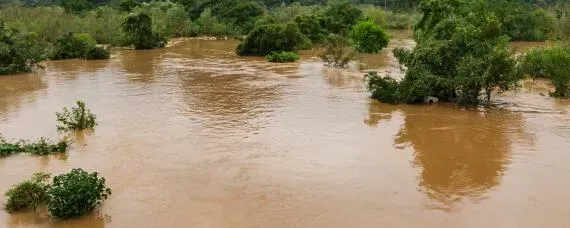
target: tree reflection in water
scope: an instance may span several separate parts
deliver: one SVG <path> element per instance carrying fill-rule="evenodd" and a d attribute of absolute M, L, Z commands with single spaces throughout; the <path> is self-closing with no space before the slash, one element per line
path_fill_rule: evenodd
<path fill-rule="evenodd" d="M 419 178 L 419 190 L 425 193 L 429 197 L 436 200 L 438 205 L 431 205 L 430 207 L 450 211 L 454 210 L 456 203 L 466 199 L 477 201 L 485 199 L 487 191 L 500 183 L 500 177 L 504 174 L 511 159 L 510 155 L 511 147 L 515 137 L 522 131 L 522 115 L 501 110 L 490 110 L 483 112 L 471 110 L 461 110 L 451 105 L 419 106 L 394 106 L 373 102 L 370 107 L 369 117 L 365 122 L 372 126 L 378 125 L 382 120 L 390 120 L 395 113 L 402 115 L 403 123 L 400 131 L 395 137 L 396 147 L 413 149 L 414 153 L 412 164 L 421 171 Z"/>

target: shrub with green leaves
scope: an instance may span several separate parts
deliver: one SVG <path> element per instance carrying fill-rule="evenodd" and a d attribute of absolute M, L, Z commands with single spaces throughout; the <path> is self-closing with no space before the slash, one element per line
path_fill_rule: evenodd
<path fill-rule="evenodd" d="M 394 52 L 400 64 L 405 66 L 405 76 L 395 91 L 396 84 L 387 80 L 381 81 L 380 86 L 369 86 L 369 90 L 374 93 L 376 97 L 388 97 L 376 95 L 386 92 L 397 91 L 392 98 L 398 98 L 399 102 L 410 103 L 422 102 L 427 97 L 434 97 L 442 101 L 455 102 L 463 106 L 474 106 L 484 99 L 489 102 L 493 89 L 499 87 L 505 90 L 515 86 L 520 77 L 516 68 L 516 62 L 506 36 L 501 35 L 501 22 L 489 10 L 489 2 L 482 0 L 425 0 L 419 5 L 423 15 L 414 28 L 414 39 L 417 44 L 413 50 L 397 49 Z M 386 90 L 380 92 L 375 90 Z"/>
<path fill-rule="evenodd" d="M 372 98 L 384 103 L 394 104 L 398 104 L 400 102 L 399 95 L 399 91 L 400 83 L 393 78 L 386 76 L 380 76 L 375 72 L 369 72 L 364 76 L 367 81 L 367 88 L 370 93 Z"/>
<path fill-rule="evenodd" d="M 151 18 L 148 14 L 144 13 L 135 13 L 137 14 L 132 14 L 126 17 L 122 24 L 123 28 L 126 38 L 126 45 L 132 45 L 136 49 L 149 49 L 165 47 L 167 41 L 165 36 L 153 30 L 153 22 Z"/>
<path fill-rule="evenodd" d="M 534 77 L 542 77 L 551 79 L 556 90 L 549 95 L 556 97 L 570 98 L 570 49 L 558 46 L 554 47 L 533 49 L 529 51 L 522 56 L 521 57 L 519 66 L 522 73 Z"/>
<path fill-rule="evenodd" d="M 29 153 L 35 155 L 45 155 L 58 153 L 62 153 L 66 152 L 69 147 L 71 142 L 65 138 L 56 143 L 55 143 L 45 138 L 40 138 L 37 142 L 32 142 L 24 140 L 21 140 L 15 143 L 10 143 L 0 136 L 0 157 L 6 156 L 17 153 Z"/>
<path fill-rule="evenodd" d="M 367 53 L 376 53 L 388 46 L 389 39 L 389 35 L 379 26 L 375 24 L 371 21 L 361 21 L 353 28 L 350 34 L 350 38 L 356 50 L 360 52 Z"/>
<path fill-rule="evenodd" d="M 284 51 L 289 52 L 296 50 L 310 42 L 299 30 L 299 29 L 295 23 L 289 23 L 287 24 L 262 24 L 257 26 L 246 38 L 243 42 L 239 44 L 236 50 L 236 53 L 241 56 L 264 56 L 273 52 L 280 52 Z"/>
<path fill-rule="evenodd" d="M 32 34 L 25 34 L 13 29 L 7 28 L 3 22 L 0 22 L 0 75 L 25 72 L 29 72 L 36 68 L 40 67 L 39 62 L 45 59 L 45 46 L 40 43 L 36 38 L 36 35 Z"/>
<path fill-rule="evenodd" d="M 265 56 L 265 59 L 270 62 L 276 62 L 280 63 L 287 62 L 293 62 L 299 59 L 299 55 L 297 53 L 293 52 L 273 52 Z"/>
<path fill-rule="evenodd" d="M 6 200 L 5 205 L 7 212 L 16 212 L 28 209 L 35 209 L 39 206 L 46 204 L 49 198 L 47 193 L 50 187 L 50 186 L 47 182 L 50 177 L 50 174 L 40 173 L 36 173 L 32 178 L 16 185 L 9 189 L 5 194 Z"/>
<path fill-rule="evenodd" d="M 71 107 L 71 110 L 66 107 L 64 107 L 62 112 L 56 113 L 58 124 L 58 130 L 76 130 L 89 129 L 93 128 L 96 124 L 96 115 L 92 114 L 90 110 L 86 108 L 86 104 L 82 101 L 76 101 L 77 107 Z"/>
<path fill-rule="evenodd" d="M 82 58 L 89 59 L 108 59 L 110 55 L 108 50 L 101 47 L 96 47 L 96 40 L 88 34 L 80 34 L 68 33 L 57 39 L 50 57 L 50 58 L 54 60 L 65 59 Z"/>
<path fill-rule="evenodd" d="M 350 42 L 344 37 L 334 34 L 330 34 L 327 38 L 325 42 L 325 48 L 324 52 L 319 55 L 321 59 L 325 62 L 326 65 L 337 67 L 347 67 L 348 63 L 356 58 L 356 51 L 350 46 Z"/>
<path fill-rule="evenodd" d="M 98 176 L 98 173 L 89 173 L 81 169 L 73 169 L 71 172 L 54 177 L 52 185 L 48 192 L 49 194 L 49 199 L 48 208 L 51 215 L 57 218 L 64 219 L 83 215 L 92 211 L 108 197 L 111 193 L 111 189 L 106 186 L 104 178 Z"/>

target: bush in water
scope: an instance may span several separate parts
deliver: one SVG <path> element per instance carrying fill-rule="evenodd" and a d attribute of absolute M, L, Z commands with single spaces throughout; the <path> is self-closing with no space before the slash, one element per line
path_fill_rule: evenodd
<path fill-rule="evenodd" d="M 287 24 L 262 24 L 257 26 L 236 49 L 236 53 L 241 56 L 253 55 L 264 56 L 273 52 L 280 52 L 285 51 L 289 52 L 294 51 L 302 46 L 305 46 L 309 40 L 300 33 L 299 29 L 295 23 L 289 23 Z"/>
<path fill-rule="evenodd" d="M 51 141 L 44 138 L 40 138 L 37 142 L 32 142 L 21 140 L 15 143 L 11 143 L 7 142 L 4 138 L 0 137 L 0 157 L 7 156 L 16 153 L 29 153 L 35 155 L 44 155 L 56 153 L 62 153 L 66 152 L 69 147 L 71 143 L 68 139 L 63 139 L 56 143 L 51 142 Z"/>
<path fill-rule="evenodd" d="M 111 189 L 106 186 L 104 178 L 98 176 L 98 173 L 89 173 L 81 169 L 73 169 L 71 172 L 54 177 L 52 186 L 49 190 L 49 199 L 48 208 L 52 216 L 63 219 L 79 216 L 83 215 L 92 211 L 108 197 L 111 193 Z"/>
<path fill-rule="evenodd" d="M 365 79 L 367 80 L 367 88 L 370 93 L 372 98 L 384 103 L 394 104 L 398 104 L 400 102 L 399 95 L 399 91 L 400 83 L 394 79 L 388 76 L 383 77 L 378 75 L 377 72 L 370 72 L 365 75 Z"/>
<path fill-rule="evenodd" d="M 293 52 L 273 52 L 265 56 L 265 59 L 270 62 L 281 62 L 279 63 L 286 62 L 293 62 L 299 59 L 299 55 L 297 53 Z"/>
<path fill-rule="evenodd" d="M 96 115 L 92 114 L 90 110 L 86 108 L 86 104 L 82 101 L 76 101 L 77 107 L 71 107 L 70 111 L 66 106 L 61 113 L 56 113 L 57 120 L 59 124 L 57 125 L 58 129 L 63 130 L 77 130 L 88 129 L 93 128 L 96 124 Z"/>
<path fill-rule="evenodd" d="M 535 77 L 542 77 L 551 79 L 556 90 L 549 95 L 556 97 L 570 98 L 570 49 L 561 47 L 552 47 L 548 48 L 540 48 L 531 50 L 524 54 L 521 58 L 519 67 L 523 73 Z"/>
<path fill-rule="evenodd" d="M 166 38 L 162 35 L 153 30 L 151 17 L 145 13 L 138 13 L 127 16 L 123 22 L 123 30 L 127 38 L 126 44 L 133 45 L 135 49 L 148 49 L 159 48 L 164 47 L 167 43 Z"/>
<path fill-rule="evenodd" d="M 350 34 L 350 38 L 356 50 L 365 53 L 376 53 L 388 46 L 389 38 L 388 34 L 379 26 L 375 24 L 371 21 L 362 21 L 357 24 L 352 30 Z"/>
<path fill-rule="evenodd" d="M 327 37 L 325 44 L 325 48 L 324 52 L 320 54 L 321 59 L 328 65 L 336 67 L 346 67 L 350 61 L 356 58 L 356 53 L 350 46 L 349 41 L 345 38 L 339 35 L 332 34 Z"/>
<path fill-rule="evenodd" d="M 32 208 L 35 210 L 40 205 L 47 203 L 49 198 L 47 192 L 50 186 L 47 182 L 50 177 L 50 174 L 41 173 L 37 173 L 31 178 L 10 188 L 5 194 L 6 198 L 5 207 L 8 212 L 16 212 Z"/>
<path fill-rule="evenodd" d="M 55 60 L 64 59 L 82 58 L 89 59 L 108 59 L 110 55 L 108 50 L 96 46 L 96 40 L 88 34 L 80 34 L 68 33 L 57 39 L 57 40 L 53 48 L 50 58 Z"/>

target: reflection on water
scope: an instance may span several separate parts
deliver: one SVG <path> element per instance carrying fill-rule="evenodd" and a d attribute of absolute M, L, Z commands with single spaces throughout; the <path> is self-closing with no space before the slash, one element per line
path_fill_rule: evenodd
<path fill-rule="evenodd" d="M 100 172 L 113 190 L 113 195 L 102 206 L 99 213 L 64 222 L 49 219 L 45 213 L 23 213 L 11 215 L 0 209 L 0 227 L 341 227 L 570 227 L 566 205 L 560 202 L 570 197 L 567 162 L 570 158 L 565 148 L 570 148 L 570 102 L 539 95 L 549 87 L 506 92 L 496 97 L 497 108 L 487 110 L 463 110 L 444 104 L 429 106 L 391 106 L 369 100 L 362 75 L 368 70 L 377 70 L 398 76 L 398 67 L 389 50 L 397 46 L 410 47 L 414 42 L 403 34 L 395 34 L 389 48 L 376 55 L 362 55 L 362 69 L 334 69 L 325 67 L 314 55 L 318 50 L 303 51 L 298 63 L 273 64 L 256 57 L 239 57 L 233 54 L 237 41 L 174 40 L 174 44 L 164 49 L 143 51 L 115 50 L 110 60 L 100 61 L 65 60 L 46 63 L 46 70 L 39 73 L 0 77 L 0 133 L 9 138 L 64 137 L 55 128 L 55 112 L 79 99 L 85 100 L 101 122 L 94 131 L 70 134 L 76 142 L 65 155 L 41 157 L 18 155 L 0 159 L 0 192 L 40 171 L 60 174 L 77 167 Z"/>
<path fill-rule="evenodd" d="M 36 92 L 47 88 L 47 84 L 40 74 L 28 73 L 30 74 L 24 74 L 4 76 L 0 76 L 0 121 L 7 114 L 19 110 L 21 105 L 24 103 L 30 103 L 35 101 L 38 95 Z"/>

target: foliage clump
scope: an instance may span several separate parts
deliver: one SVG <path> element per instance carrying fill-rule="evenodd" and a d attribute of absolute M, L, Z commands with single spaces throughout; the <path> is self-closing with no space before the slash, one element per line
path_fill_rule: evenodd
<path fill-rule="evenodd" d="M 529 75 L 533 77 L 542 77 L 551 79 L 556 91 L 549 94 L 554 97 L 570 98 L 570 48 L 558 47 L 542 48 L 530 50 L 521 57 L 520 68 L 523 74 Z"/>
<path fill-rule="evenodd" d="M 483 99 L 489 101 L 493 90 L 497 87 L 508 89 L 515 85 L 520 76 L 515 69 L 516 61 L 513 57 L 513 53 L 509 46 L 507 37 L 501 35 L 501 23 L 493 14 L 488 11 L 488 2 L 481 0 L 424 0 L 419 6 L 424 15 L 414 28 L 414 38 L 417 44 L 413 50 L 397 49 L 395 55 L 400 63 L 406 68 L 405 76 L 399 84 L 395 97 L 399 100 L 389 103 L 417 103 L 423 101 L 427 97 L 434 97 L 441 101 L 456 102 L 461 105 L 466 106 L 476 105 Z M 368 89 L 373 94 L 381 94 L 388 90 L 394 91 L 392 84 L 384 80 L 375 80 L 379 85 L 369 82 Z"/>
<path fill-rule="evenodd" d="M 161 34 L 153 30 L 153 22 L 151 18 L 148 14 L 144 13 L 135 13 L 137 14 L 132 14 L 126 17 L 122 24 L 124 32 L 126 36 L 126 41 L 125 45 L 132 45 L 136 49 L 148 49 L 159 48 L 164 47 L 167 43 L 166 38 Z"/>
<path fill-rule="evenodd" d="M 76 107 L 71 107 L 71 110 L 64 106 L 62 113 L 58 112 L 56 113 L 58 124 L 57 128 L 60 130 L 78 130 L 89 129 L 93 128 L 96 124 L 96 115 L 92 114 L 90 110 L 86 108 L 86 104 L 82 101 L 76 101 Z"/>
<path fill-rule="evenodd" d="M 52 183 L 47 182 L 51 175 L 44 173 L 36 173 L 32 178 L 14 186 L 5 193 L 6 199 L 6 210 L 11 213 L 33 208 L 34 210 L 40 206 L 47 206 L 48 210 L 52 216 L 61 219 L 65 219 L 73 217 L 80 216 L 93 211 L 99 205 L 111 194 L 111 189 L 106 186 L 104 177 L 99 177 L 98 173 L 89 173 L 81 169 L 72 169 L 71 172 L 54 177 Z"/>
<path fill-rule="evenodd" d="M 292 52 L 301 47 L 306 45 L 308 41 L 307 38 L 300 33 L 299 29 L 295 23 L 288 23 L 286 24 L 263 24 L 256 27 L 246 38 L 243 42 L 239 44 L 236 50 L 236 53 L 241 56 L 264 56 L 273 52 Z"/>
<path fill-rule="evenodd" d="M 66 152 L 69 147 L 71 143 L 68 139 L 63 139 L 56 143 L 54 143 L 48 139 L 42 138 L 35 142 L 25 141 L 27 140 L 21 140 L 15 143 L 10 143 L 0 136 L 0 157 L 11 155 L 17 153 L 27 153 L 35 155 L 45 155 L 58 153 L 62 153 Z"/>
<path fill-rule="evenodd" d="M 356 58 L 356 51 L 351 47 L 348 39 L 342 36 L 334 34 L 328 36 L 324 45 L 324 51 L 319 56 L 325 63 L 327 65 L 337 67 L 347 67 L 348 63 Z"/>
<path fill-rule="evenodd" d="M 57 39 L 52 52 L 50 58 L 54 60 L 65 59 L 81 58 L 90 59 L 108 59 L 110 55 L 109 51 L 101 47 L 96 46 L 96 40 L 88 34 L 82 34 L 68 33 Z"/>
<path fill-rule="evenodd" d="M 400 91 L 399 93 L 400 84 L 397 80 L 391 77 L 387 76 L 380 76 L 375 72 L 369 72 L 364 76 L 367 81 L 367 86 L 368 90 L 371 94 L 371 98 L 372 98 L 384 103 L 394 104 L 398 104 L 400 101 Z"/>
<path fill-rule="evenodd" d="M 28 34 L 22 33 L 16 30 L 7 28 L 3 22 L 0 22 L 0 75 L 8 74 L 12 74 L 31 71 L 35 68 L 40 67 L 39 62 L 45 59 L 45 46 L 38 42 L 35 34 Z"/>
<path fill-rule="evenodd" d="M 270 62 L 276 62 L 280 63 L 287 62 L 293 62 L 299 59 L 299 55 L 297 53 L 293 52 L 273 52 L 265 56 L 265 59 Z"/>
<path fill-rule="evenodd" d="M 360 52 L 367 53 L 376 53 L 388 46 L 389 39 L 389 35 L 379 26 L 375 24 L 371 21 L 362 21 L 357 24 L 352 30 L 350 34 L 350 38 L 356 50 Z"/>
<path fill-rule="evenodd" d="M 89 173 L 81 169 L 74 169 L 69 173 L 60 175 L 54 177 L 51 187 L 48 192 L 49 198 L 48 208 L 52 216 L 63 219 L 79 216 L 91 212 L 111 194 L 111 190 L 106 186 L 104 178 L 98 176 L 98 173 Z"/>
<path fill-rule="evenodd" d="M 10 188 L 5 194 L 6 199 L 5 206 L 7 211 L 11 213 L 20 211 L 28 209 L 35 209 L 39 206 L 46 204 L 49 198 L 47 193 L 50 187 L 50 186 L 47 182 L 50 177 L 50 174 L 41 173 L 37 173 L 31 178 Z"/>

